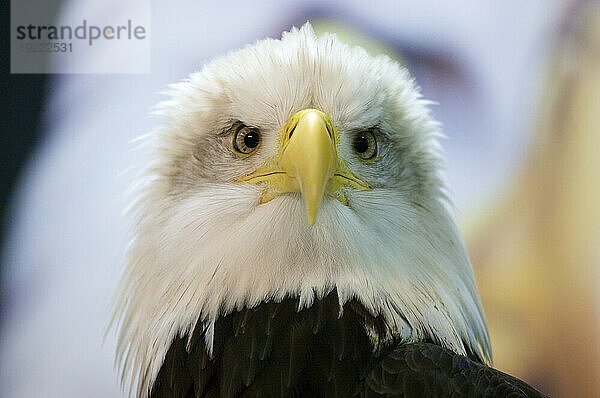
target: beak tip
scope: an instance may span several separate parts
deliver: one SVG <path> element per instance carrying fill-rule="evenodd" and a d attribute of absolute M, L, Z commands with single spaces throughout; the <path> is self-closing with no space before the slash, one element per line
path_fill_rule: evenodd
<path fill-rule="evenodd" d="M 307 209 L 307 214 L 306 212 L 307 218 L 307 222 L 309 226 L 313 226 L 315 224 L 318 213 L 317 211 L 311 211 Z"/>

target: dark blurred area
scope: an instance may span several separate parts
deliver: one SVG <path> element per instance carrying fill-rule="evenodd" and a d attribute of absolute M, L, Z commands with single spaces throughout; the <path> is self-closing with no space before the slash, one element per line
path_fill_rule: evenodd
<path fill-rule="evenodd" d="M 10 2 L 2 2 L 0 16 L 0 40 L 2 47 L 2 54 L 6 55 L 0 59 L 0 69 L 2 73 L 2 104 L 0 110 L 0 130 L 2 138 L 0 146 L 0 250 L 4 248 L 5 236 L 13 221 L 10 210 L 10 202 L 20 174 L 28 158 L 40 140 L 42 132 L 42 117 L 48 84 L 48 74 L 10 74 Z M 3 274 L 0 262 L 0 279 Z"/>
<path fill-rule="evenodd" d="M 2 98 L 2 123 L 0 127 L 2 134 L 2 143 L 0 147 L 0 156 L 2 160 L 0 167 L 0 184 L 2 228 L 0 234 L 2 241 L 6 231 L 10 226 L 11 220 L 9 209 L 10 198 L 19 174 L 27 158 L 39 140 L 40 134 L 40 122 L 43 105 L 44 94 L 47 84 L 47 79 L 45 75 L 18 75 L 2 74 L 3 86 L 7 88 Z M 3 70 L 7 69 L 3 66 Z"/>

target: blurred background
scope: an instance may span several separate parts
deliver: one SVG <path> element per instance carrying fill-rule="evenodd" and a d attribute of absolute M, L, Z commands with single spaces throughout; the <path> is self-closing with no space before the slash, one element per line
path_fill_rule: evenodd
<path fill-rule="evenodd" d="M 151 73 L 140 75 L 95 74 L 3 75 L 7 90 L 3 97 L 1 162 L 2 226 L 0 349 L 0 397 L 122 397 L 114 365 L 115 332 L 105 334 L 127 234 L 123 196 L 133 174 L 122 172 L 144 160 L 144 151 L 133 151 L 132 139 L 151 130 L 157 121 L 147 117 L 150 107 L 161 100 L 161 89 L 187 76 L 213 57 L 265 37 L 280 37 L 281 32 L 310 20 L 317 32 L 334 31 L 346 42 L 362 45 L 372 54 L 385 53 L 406 65 L 422 88 L 425 97 L 435 102 L 431 111 L 444 127 L 449 182 L 461 229 L 465 235 L 488 322 L 496 367 L 524 379 L 552 397 L 597 397 L 600 386 L 600 1 L 584 0 L 462 0 L 454 2 L 427 0 L 398 2 L 316 1 L 194 2 L 177 0 L 151 3 Z M 57 24 L 71 14 L 102 13 L 126 20 L 130 11 L 148 1 L 48 1 L 44 11 L 56 15 Z"/>

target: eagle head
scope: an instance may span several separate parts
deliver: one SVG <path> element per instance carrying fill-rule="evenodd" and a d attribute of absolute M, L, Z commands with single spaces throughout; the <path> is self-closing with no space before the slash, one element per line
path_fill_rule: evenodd
<path fill-rule="evenodd" d="M 169 87 L 169 99 L 161 103 L 155 112 L 163 121 L 149 138 L 153 153 L 137 183 L 139 188 L 132 206 L 135 224 L 117 300 L 116 316 L 121 322 L 118 356 L 125 376 L 137 381 L 140 392 L 149 390 L 172 340 L 202 326 L 210 353 L 215 320 L 233 311 L 294 297 L 299 299 L 299 311 L 336 289 L 341 312 L 350 299 L 359 301 L 370 313 L 385 319 L 386 333 L 368 331 L 375 347 L 392 338 L 409 342 L 431 340 L 458 353 L 475 355 L 482 360 L 490 360 L 490 343 L 466 248 L 454 222 L 440 173 L 443 163 L 437 139 L 439 130 L 408 71 L 385 55 L 371 57 L 364 49 L 346 45 L 330 34 L 316 36 L 309 23 L 285 33 L 280 40 L 266 39 L 216 59 L 185 80 Z"/>

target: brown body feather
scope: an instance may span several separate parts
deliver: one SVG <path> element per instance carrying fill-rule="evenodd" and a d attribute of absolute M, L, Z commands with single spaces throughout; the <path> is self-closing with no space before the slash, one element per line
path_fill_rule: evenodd
<path fill-rule="evenodd" d="M 298 299 L 287 299 L 279 303 L 264 303 L 254 308 L 234 312 L 219 319 L 215 326 L 212 358 L 207 352 L 202 326 L 198 325 L 188 347 L 188 336 L 177 337 L 172 343 L 152 389 L 151 397 L 187 398 L 214 397 L 228 398 L 239 397 L 424 397 L 540 397 L 544 396 L 519 380 L 477 362 L 474 356 L 470 359 L 428 342 L 401 344 L 392 340 L 375 351 L 364 326 L 382 336 L 386 332 L 383 319 L 371 315 L 356 301 L 347 302 L 341 313 L 337 293 L 333 291 L 323 299 L 315 302 L 310 308 L 298 311 Z"/>

